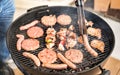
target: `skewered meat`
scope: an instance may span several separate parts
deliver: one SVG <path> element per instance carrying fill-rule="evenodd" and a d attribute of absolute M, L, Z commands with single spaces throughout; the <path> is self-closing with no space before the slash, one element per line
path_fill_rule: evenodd
<path fill-rule="evenodd" d="M 36 65 L 36 66 L 40 66 L 40 61 L 37 56 L 36 56 L 32 54 L 27 52 L 23 52 L 23 56 L 24 56 L 33 60 Z"/>
<path fill-rule="evenodd" d="M 63 56 L 61 53 L 57 53 L 58 58 L 63 62 L 69 66 L 70 68 L 75 69 L 77 68 L 75 64 L 74 64 Z"/>
<path fill-rule="evenodd" d="M 56 16 L 54 15 L 50 15 L 48 16 L 43 16 L 41 19 L 42 24 L 44 24 L 46 26 L 51 26 L 55 25 L 56 21 Z"/>
<path fill-rule="evenodd" d="M 93 50 L 89 44 L 88 40 L 87 35 L 84 34 L 83 37 L 84 41 L 84 45 L 88 52 L 93 56 L 97 57 L 98 55 L 98 54 L 94 49 Z"/>
<path fill-rule="evenodd" d="M 67 65 L 65 64 L 51 64 L 45 63 L 47 64 L 42 64 L 42 66 L 48 68 L 53 69 L 62 70 L 67 68 Z"/>
<path fill-rule="evenodd" d="M 48 36 L 48 34 L 56 35 L 56 32 L 54 28 L 48 28 L 46 32 Z"/>
<path fill-rule="evenodd" d="M 101 30 L 99 28 L 95 28 L 89 27 L 87 30 L 87 32 L 89 35 L 98 37 L 99 40 L 101 37 Z"/>
<path fill-rule="evenodd" d="M 55 35 L 51 34 L 48 34 L 45 39 L 47 43 L 54 43 L 56 40 Z"/>
<path fill-rule="evenodd" d="M 20 51 L 21 50 L 21 46 L 22 42 L 24 39 L 24 35 L 18 34 L 15 36 L 18 38 L 16 48 L 17 46 L 17 50 Z"/>
<path fill-rule="evenodd" d="M 66 38 L 67 32 L 67 28 L 61 28 L 59 32 L 57 32 L 57 36 L 58 36 L 60 40 L 65 40 Z"/>
<path fill-rule="evenodd" d="M 71 24 L 69 28 L 67 29 L 71 31 L 72 31 L 76 28 L 72 25 Z"/>
<path fill-rule="evenodd" d="M 22 48 L 27 51 L 34 50 L 38 49 L 40 47 L 39 43 L 41 43 L 36 39 L 26 39 L 22 41 Z"/>
<path fill-rule="evenodd" d="M 29 28 L 27 31 L 27 35 L 32 38 L 38 38 L 42 36 L 43 36 L 44 32 L 42 28 L 37 26 L 36 26 Z"/>
<path fill-rule="evenodd" d="M 61 40 L 58 46 L 58 48 L 59 50 L 64 51 L 65 49 L 64 44 L 65 46 L 66 38 L 65 40 Z"/>
<path fill-rule="evenodd" d="M 102 52 L 104 52 L 104 48 L 105 46 L 104 42 L 100 40 L 92 40 L 90 45 L 94 48 L 96 48 Z"/>
<path fill-rule="evenodd" d="M 47 35 L 45 39 L 46 43 L 46 47 L 50 49 L 51 48 L 55 45 L 56 37 L 55 38 L 56 32 L 54 28 L 48 28 L 46 34 L 47 32 Z"/>
<path fill-rule="evenodd" d="M 72 20 L 70 16 L 65 14 L 61 14 L 63 15 L 59 15 L 57 18 L 57 22 L 61 25 L 65 25 L 63 26 L 68 25 L 70 24 Z"/>
<path fill-rule="evenodd" d="M 76 49 L 71 49 L 65 52 L 65 57 L 71 61 L 71 62 L 76 63 L 81 63 L 83 58 L 83 55 L 81 51 Z"/>
<path fill-rule="evenodd" d="M 50 42 L 52 43 L 46 43 L 46 47 L 49 49 L 50 49 L 56 44 L 54 43 Z"/>
<path fill-rule="evenodd" d="M 18 29 L 23 30 L 25 30 L 31 27 L 36 25 L 36 24 L 40 22 L 37 20 L 35 20 L 33 21 L 32 22 L 22 26 Z"/>
<path fill-rule="evenodd" d="M 62 51 L 66 50 L 65 49 L 64 44 L 65 46 L 66 41 L 67 29 L 65 28 L 61 28 L 59 32 L 58 31 L 57 36 L 60 40 L 59 44 L 58 45 L 58 49 Z"/>
<path fill-rule="evenodd" d="M 56 52 L 51 49 L 48 49 L 46 48 L 44 49 L 38 53 L 38 56 L 41 62 L 45 63 L 43 64 L 50 63 L 54 63 L 56 61 L 57 57 Z"/>

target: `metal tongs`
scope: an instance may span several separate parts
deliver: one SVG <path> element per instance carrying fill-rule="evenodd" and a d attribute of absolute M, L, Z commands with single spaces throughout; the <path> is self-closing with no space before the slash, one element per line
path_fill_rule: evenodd
<path fill-rule="evenodd" d="M 84 0 L 76 0 L 75 3 L 75 4 L 77 7 L 78 19 L 79 25 L 80 35 L 87 34 L 87 29 L 85 23 L 85 19 L 84 6 Z"/>

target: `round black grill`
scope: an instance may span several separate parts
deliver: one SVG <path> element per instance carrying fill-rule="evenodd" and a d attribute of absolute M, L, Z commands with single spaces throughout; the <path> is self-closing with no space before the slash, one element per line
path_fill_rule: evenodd
<path fill-rule="evenodd" d="M 19 18 L 14 22 L 13 23 L 9 28 L 7 35 L 7 44 L 9 49 L 12 56 L 15 61 L 15 62 L 19 67 L 25 71 L 30 73 L 31 74 L 36 74 L 40 72 L 53 73 L 66 73 L 68 74 L 82 72 L 90 70 L 90 69 L 95 67 L 102 62 L 109 56 L 112 51 L 114 44 L 114 36 L 112 31 L 106 22 L 105 22 L 101 19 L 95 15 L 87 11 L 85 11 L 86 19 L 89 20 L 93 21 L 94 25 L 92 26 L 95 28 L 100 28 L 102 31 L 102 38 L 99 40 L 102 40 L 105 44 L 105 49 L 104 53 L 102 53 L 98 50 L 95 49 L 98 54 L 100 54 L 96 58 L 91 56 L 87 51 L 84 46 L 83 44 L 78 44 L 77 48 L 82 51 L 82 52 L 84 56 L 82 63 L 78 64 L 76 64 L 78 68 L 77 70 L 74 70 L 70 68 L 63 70 L 54 70 L 41 67 L 36 67 L 34 63 L 31 59 L 24 57 L 22 54 L 25 50 L 18 51 L 16 48 L 16 43 L 18 39 L 16 38 L 16 34 L 22 34 L 26 37 L 24 38 L 29 38 L 26 33 L 26 29 L 25 31 L 20 31 L 19 28 L 22 25 L 24 25 L 31 22 L 32 21 L 36 19 L 40 20 L 41 17 L 48 14 L 44 13 L 37 13 L 40 11 L 34 11 L 29 13 L 29 12 L 25 14 Z M 72 22 L 71 24 L 76 28 L 76 32 L 78 32 L 77 18 L 77 15 L 76 8 L 70 7 L 50 7 L 49 10 L 50 10 L 49 14 L 56 14 L 55 15 L 57 16 L 61 14 L 67 14 L 71 16 L 73 21 Z M 45 35 L 42 37 L 37 39 L 40 41 L 40 48 L 34 51 L 28 51 L 31 53 L 37 55 L 44 47 L 45 49 Z M 56 31 L 60 31 L 58 30 L 63 27 L 67 27 L 68 29 L 68 26 L 62 26 L 58 24 L 57 23 L 54 27 Z M 88 34 L 89 42 L 93 40 L 98 38 L 89 35 Z M 45 32 L 46 30 L 48 28 L 39 23 L 38 26 L 42 27 L 44 30 Z M 59 63 L 60 63 L 60 61 L 56 62 Z M 78 34 L 80 33 L 76 33 Z M 57 10 L 58 9 L 60 10 Z"/>

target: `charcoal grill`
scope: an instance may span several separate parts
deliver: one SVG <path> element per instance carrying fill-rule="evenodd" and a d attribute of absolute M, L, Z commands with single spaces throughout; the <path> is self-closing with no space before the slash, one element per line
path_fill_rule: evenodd
<path fill-rule="evenodd" d="M 78 50 L 79 49 L 83 52 L 84 56 L 83 62 L 79 64 L 77 64 L 78 69 L 77 70 L 73 70 L 69 68 L 64 70 L 54 70 L 41 67 L 39 67 L 35 66 L 34 62 L 30 59 L 23 56 L 22 54 L 25 50 L 18 51 L 16 47 L 16 43 L 18 39 L 16 38 L 16 34 L 22 34 L 26 37 L 24 38 L 28 38 L 27 33 L 26 35 L 26 30 L 24 31 L 20 31 L 19 28 L 22 25 L 24 25 L 31 22 L 32 21 L 36 19 L 39 20 L 42 16 L 47 15 L 53 14 L 57 16 L 61 14 L 66 14 L 70 15 L 72 19 L 72 23 L 75 27 L 77 34 L 79 34 L 78 30 L 79 32 L 77 21 L 77 9 L 75 7 L 61 6 L 50 6 L 52 7 L 44 6 L 40 6 L 28 10 L 27 13 L 24 14 L 15 20 L 10 26 L 7 33 L 7 45 L 11 54 L 12 57 L 15 63 L 22 72 L 26 75 L 67 75 L 74 75 L 72 74 L 79 75 L 87 75 L 84 73 L 86 73 L 104 64 L 108 57 L 109 57 L 113 50 L 115 41 L 113 32 L 109 26 L 106 22 L 96 15 L 90 12 L 85 10 L 85 16 L 87 20 L 93 21 L 94 25 L 92 26 L 95 28 L 100 28 L 102 31 L 102 38 L 100 40 L 104 41 L 105 45 L 105 49 L 104 53 L 102 53 L 99 51 L 95 49 L 98 53 L 99 54 L 96 58 L 91 56 L 87 51 L 82 44 L 79 44 Z M 44 42 L 45 36 L 42 37 L 37 39 L 41 41 L 40 48 L 34 51 L 28 51 L 31 53 L 36 55 L 37 57 L 38 52 L 45 48 L 45 40 Z M 56 31 L 60 31 L 58 30 L 62 27 L 69 27 L 67 26 L 62 26 L 57 23 L 56 24 L 56 25 L 52 27 L 54 27 Z M 39 26 L 43 28 L 44 30 L 44 31 L 49 27 L 46 27 L 40 23 L 36 25 Z M 97 38 L 89 35 L 88 34 L 89 42 L 94 39 L 96 39 Z M 103 70 L 102 67 L 101 69 Z"/>

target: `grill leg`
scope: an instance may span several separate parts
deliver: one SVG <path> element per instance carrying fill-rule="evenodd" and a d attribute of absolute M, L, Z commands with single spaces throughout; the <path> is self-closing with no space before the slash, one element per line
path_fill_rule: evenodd
<path fill-rule="evenodd" d="M 101 74 L 99 75 L 110 75 L 110 70 L 103 69 L 100 65 L 99 67 L 101 71 Z"/>

